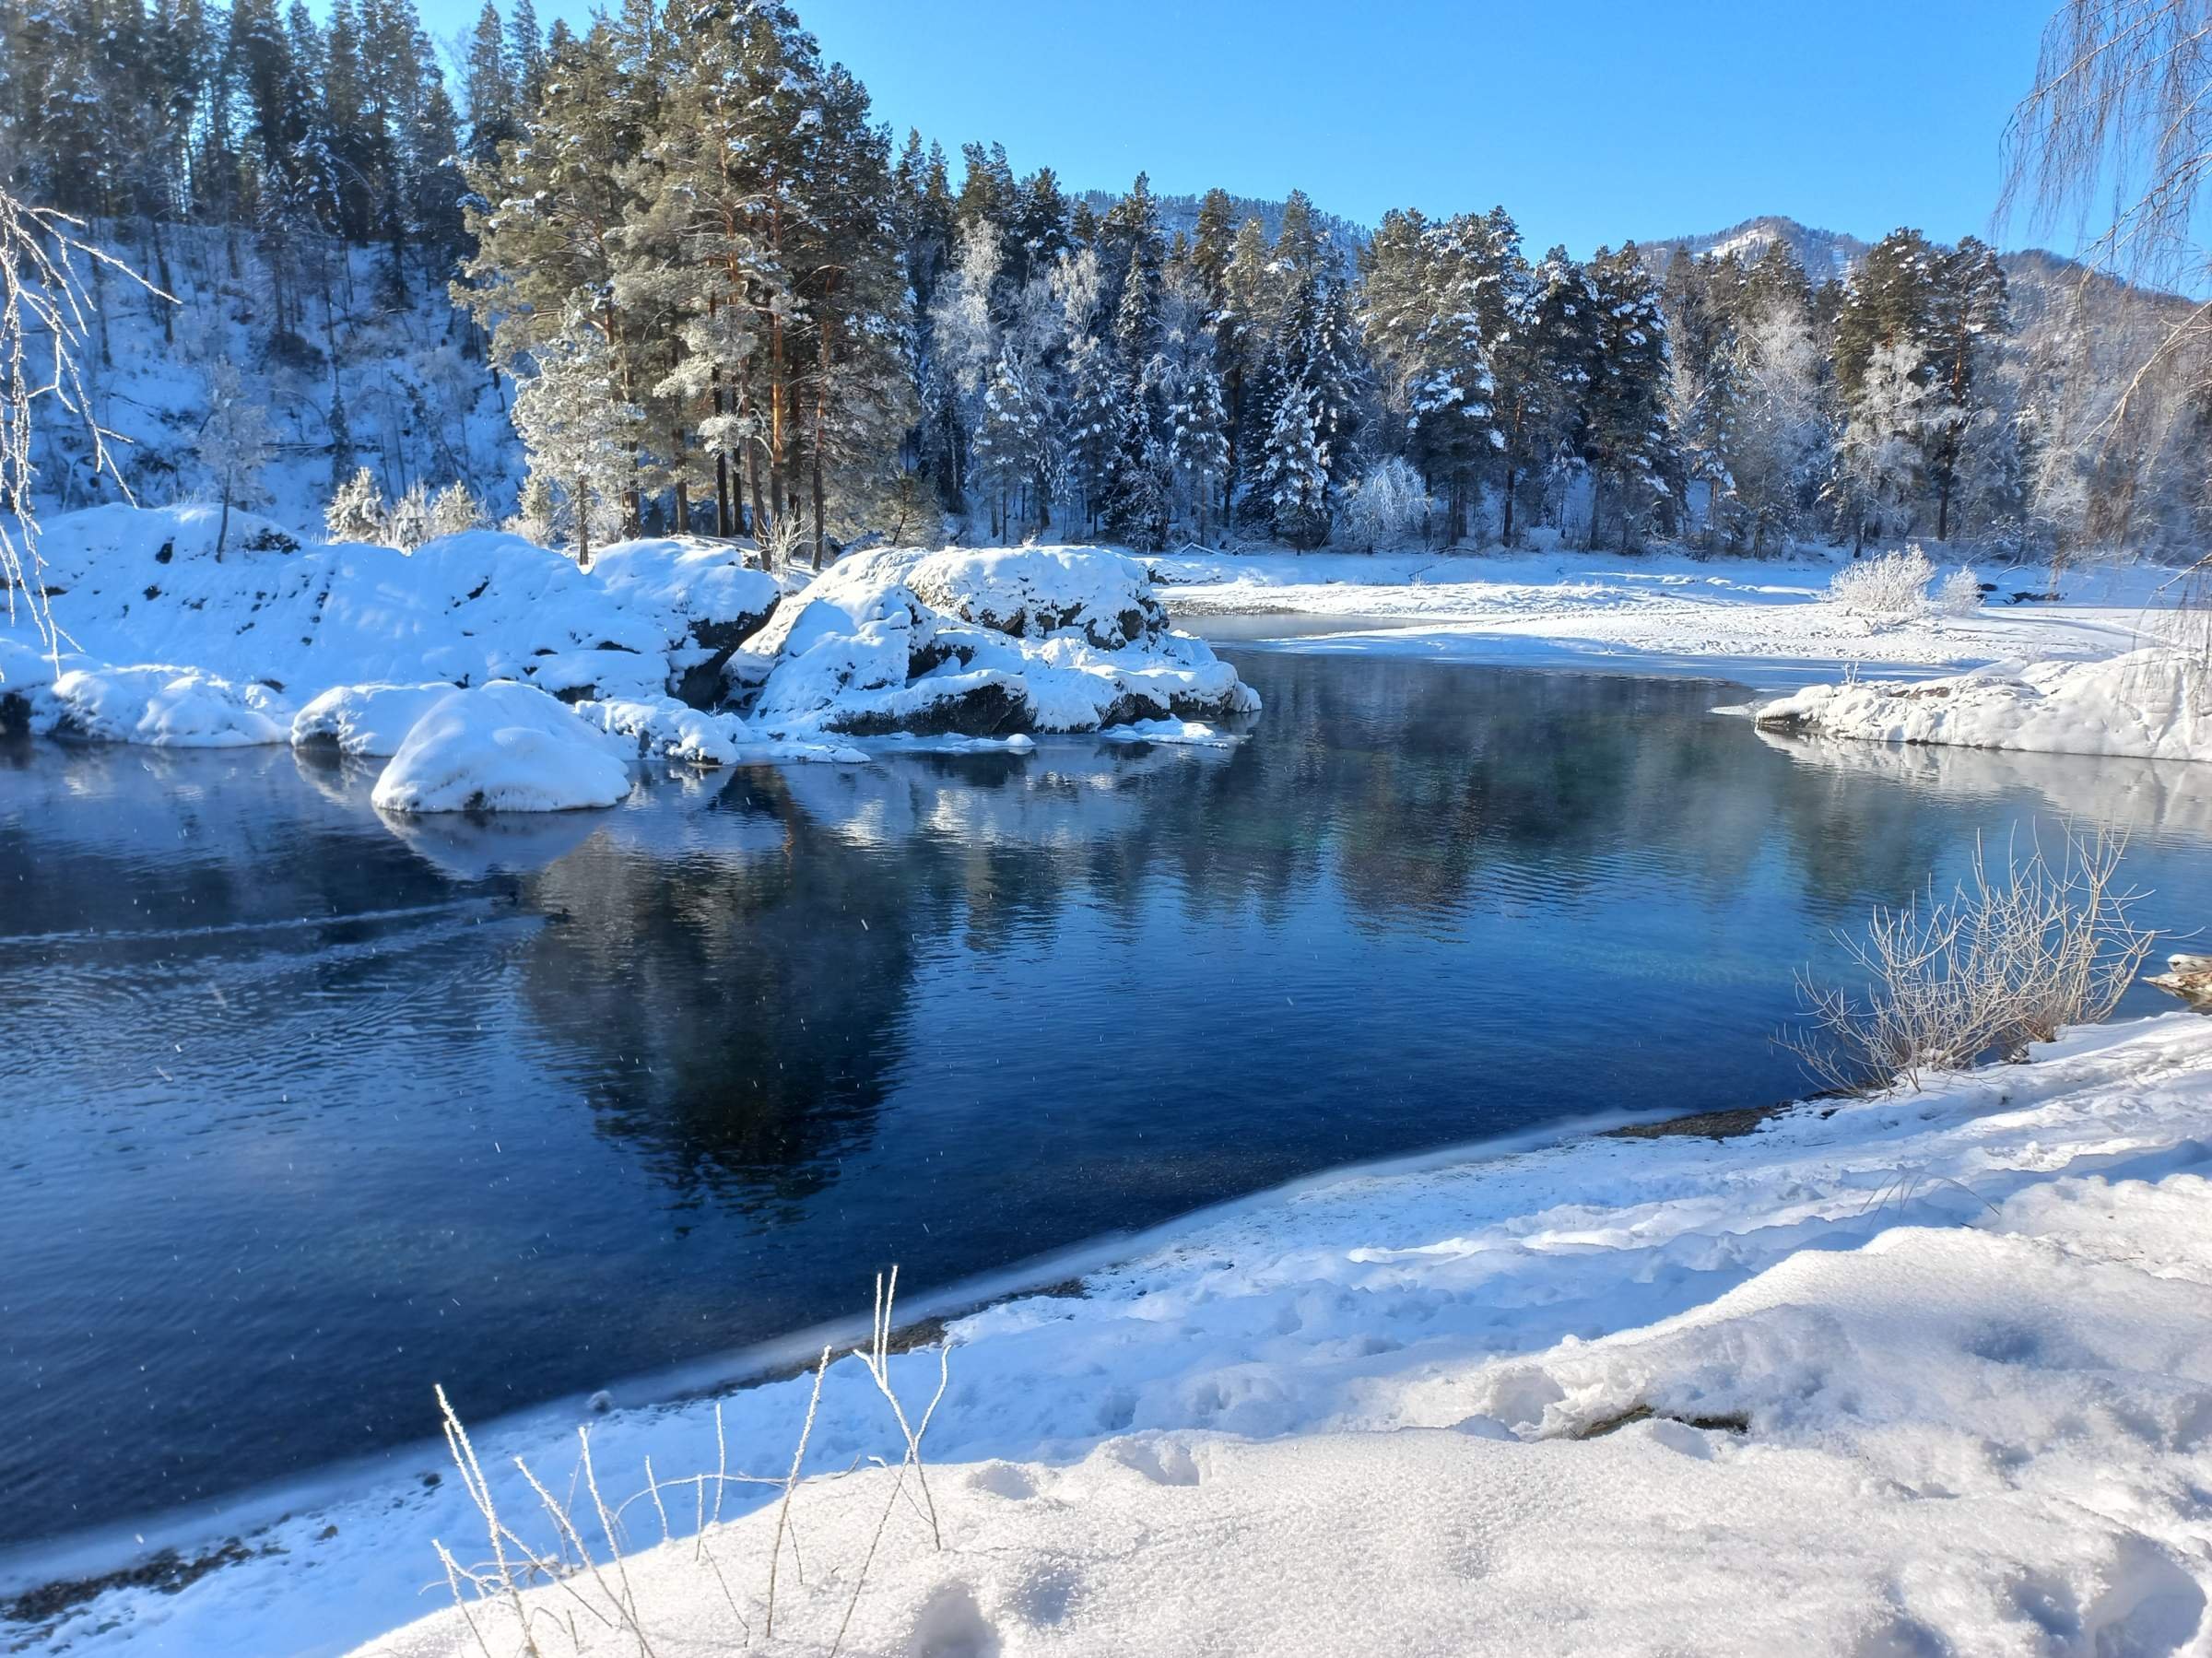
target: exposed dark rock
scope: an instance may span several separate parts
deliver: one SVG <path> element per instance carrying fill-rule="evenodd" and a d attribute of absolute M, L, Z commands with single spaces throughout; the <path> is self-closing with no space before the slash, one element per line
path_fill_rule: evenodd
<path fill-rule="evenodd" d="M 688 633 L 695 645 L 714 654 L 679 672 L 671 688 L 671 694 L 691 707 L 711 711 L 731 701 L 730 689 L 724 676 L 724 668 L 740 646 L 770 622 L 778 605 L 773 600 L 766 610 L 724 620 L 693 620 Z"/>
<path fill-rule="evenodd" d="M 1030 727 L 1028 700 L 1004 683 L 993 681 L 940 699 L 911 713 L 898 716 L 871 712 L 845 716 L 830 723 L 830 729 L 856 737 L 900 734 L 988 737 L 1026 733 Z"/>

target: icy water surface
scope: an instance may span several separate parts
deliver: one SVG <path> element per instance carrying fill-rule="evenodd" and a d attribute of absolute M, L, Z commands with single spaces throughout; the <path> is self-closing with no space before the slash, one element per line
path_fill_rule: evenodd
<path fill-rule="evenodd" d="M 271 749 L 195 754 L 35 745 L 0 753 L 0 1544 L 21 1544 L 421 1440 L 441 1380 L 471 1419 L 641 1375 L 857 1310 L 886 1263 L 920 1289 L 1318 1170 L 1605 1111 L 1720 1109 L 1788 1098 L 1802 1081 L 1770 1038 L 1794 1007 L 1793 969 L 1835 954 L 1829 930 L 1959 864 L 1974 838 L 2062 812 L 2129 827 L 2153 919 L 2179 928 L 2212 921 L 2212 785 L 2192 767 L 1782 743 L 1707 711 L 1743 693 L 1715 683 L 1248 652 L 1239 662 L 1268 705 L 1250 741 L 1230 751 L 1050 742 L 1030 756 L 891 758 L 862 768 L 749 769 L 659 783 L 619 810 L 483 825 L 385 823 L 366 803 L 370 779 Z"/>

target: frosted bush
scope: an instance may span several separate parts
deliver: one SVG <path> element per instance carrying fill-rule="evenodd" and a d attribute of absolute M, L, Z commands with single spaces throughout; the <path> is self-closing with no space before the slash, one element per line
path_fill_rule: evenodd
<path fill-rule="evenodd" d="M 509 533 L 517 535 L 537 546 L 550 547 L 557 545 L 562 534 L 559 503 L 550 486 L 542 476 L 533 473 L 525 481 L 520 493 L 517 512 L 503 526 Z"/>
<path fill-rule="evenodd" d="M 371 468 L 362 466 L 336 492 L 325 509 L 325 533 L 332 543 L 380 543 L 383 538 L 386 514 L 381 493 Z"/>
<path fill-rule="evenodd" d="M 426 487 L 418 481 L 392 504 L 386 525 L 388 543 L 403 550 L 411 551 L 431 537 L 432 533 L 430 506 Z"/>
<path fill-rule="evenodd" d="M 1959 567 L 1947 571 L 1935 588 L 1932 603 L 1937 613 L 1949 617 L 1964 617 L 1975 614 L 1981 609 L 1982 596 L 1979 582 L 1974 572 L 1967 567 Z"/>
<path fill-rule="evenodd" d="M 456 480 L 444 487 L 430 500 L 428 515 L 429 534 L 433 538 L 469 532 L 489 526 L 488 515 L 481 503 L 465 483 Z"/>
<path fill-rule="evenodd" d="M 1433 505 L 1419 473 L 1404 459 L 1393 458 L 1375 465 L 1346 493 L 1336 515 L 1335 537 L 1340 545 L 1368 551 L 1402 545 L 1419 536 L 1426 528 Z"/>
<path fill-rule="evenodd" d="M 1839 570 L 1830 582 L 1830 598 L 1843 613 L 1873 621 L 1903 621 L 1925 612 L 1928 591 L 1935 569 L 1916 543 L 1904 549 L 1851 564 Z"/>

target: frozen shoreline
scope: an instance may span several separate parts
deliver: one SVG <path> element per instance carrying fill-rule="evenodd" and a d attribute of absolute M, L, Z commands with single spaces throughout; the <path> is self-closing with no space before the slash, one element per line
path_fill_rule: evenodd
<path fill-rule="evenodd" d="M 2072 1034 L 2036 1058 L 1911 1094 L 1795 1111 L 1731 1141 L 1577 1138 L 1547 1148 L 1337 1172 L 1110 1247 L 1079 1298 L 1019 1296 L 953 1323 L 952 1389 L 928 1443 L 953 1545 L 938 1555 L 912 1523 L 895 1521 L 848 1650 L 900 1650 L 952 1594 L 1015 1651 L 1034 1640 L 1106 1652 L 1135 1637 L 1128 1599 L 1143 1583 L 1188 1582 L 1159 1613 L 1191 1640 L 1224 1639 L 1235 1606 L 1268 1623 L 1230 1583 L 1283 1557 L 1328 1583 L 1334 1532 L 1310 1511 L 1280 1506 L 1288 1470 L 1306 1465 L 1357 1507 L 1372 1487 L 1440 1513 L 1477 1499 L 1535 1539 L 1618 1480 L 1627 1506 L 1754 1502 L 1771 1480 L 1837 1530 L 1955 1551 L 1890 1610 L 1949 1638 L 1995 1626 L 1951 1623 L 2024 1570 L 2083 1609 L 2121 1561 L 2147 1590 L 2111 1615 L 2121 1621 L 2212 1582 L 2171 1482 L 2212 1477 L 2203 1436 L 2138 1441 L 2123 1421 L 2212 1399 L 2212 1023 L 2179 1015 Z M 258 1539 L 286 1550 L 217 1570 L 174 1597 L 126 1590 L 62 1624 L 52 1651 L 186 1652 L 245 1628 L 270 1652 L 341 1652 L 443 1601 L 430 1536 L 465 1543 L 475 1523 L 450 1472 L 435 1489 L 395 1477 L 375 1496 L 296 1516 Z M 648 1454 L 664 1483 L 714 1464 L 712 1407 L 702 1402 L 589 1417 L 600 1476 L 628 1496 Z M 1737 1556 L 1688 1543 L 1675 1560 L 1647 1527 L 1629 1526 L 1610 1558 L 1693 1629 Z M 1840 1548 L 1829 1568 L 1816 1523 L 1785 1567 L 1841 1641 L 1870 1615 L 1881 1549 Z M 724 1397 L 731 1465 L 780 1474 L 806 1406 L 804 1380 L 774 1382 Z M 897 1449 L 856 1362 L 831 1367 L 808 1466 L 830 1469 Z M 1912 1365 L 1867 1366 L 1869 1285 L 1900 1272 L 1957 1316 Z M 2112 1350 L 2132 1327 L 2091 1333 L 2083 1319 L 2141 1276 L 2160 1305 L 2183 1304 L 2204 1334 L 2154 1355 Z M 1533 1605 L 1465 1582 L 1460 1615 L 1440 1582 L 1418 1592 L 1456 1651 L 1531 1639 Z M 685 1652 L 683 1627 L 724 1607 L 682 1546 L 635 1561 L 669 1618 L 655 1650 Z M 1971 1404 L 1993 1385 L 2079 1414 L 2087 1396 L 2123 1412 L 2080 1445 L 2028 1420 L 1984 1421 Z M 809 1548 L 830 1559 L 869 1511 L 870 1475 L 799 1493 Z M 517 1448 L 564 1487 L 574 1444 L 554 1410 L 480 1435 L 486 1465 Z M 2014 1514 L 2011 1544 L 1977 1552 L 1928 1523 L 1957 1494 Z M 1586 1598 L 1584 1635 L 1633 1649 L 1644 1632 L 1594 1579 L 1570 1576 L 1547 1593 Z M 1022 1620 L 1044 1554 L 1069 1576 L 1098 1621 Z M 1959 1249 L 2000 1255 L 1989 1289 L 1912 1276 Z M 1423 1525 L 1382 1524 L 1371 1547 L 1422 1584 Z M 451 1618 L 371 1650 L 406 1653 L 475 1650 Z M 902 1396 L 926 1400 L 936 1363 L 926 1350 L 891 1359 Z M 841 1607 L 818 1592 L 792 1603 L 793 1651 Z M 1147 1548 L 1126 1527 L 1162 1499 L 1192 1507 Z M 2119 1513 L 2073 1469 L 2087 1455 L 2129 1495 Z M 1974 1331 L 2037 1328 L 2042 1301 L 2065 1341 L 2018 1341 Z M 758 1514 L 724 1528 L 735 1558 L 760 1547 Z M 1584 1443 L 1575 1433 L 1642 1406 L 1653 1417 Z M 1986 1440 L 1994 1458 L 1961 1488 L 1963 1447 Z M 2038 1272 L 2094 1256 L 2098 1285 Z M 1350 1616 L 1316 1586 L 1304 1610 L 1315 1619 Z M 1930 1459 L 1914 1494 L 1892 1490 L 1913 1457 Z M 2134 1266 L 2102 1237 L 2156 1258 Z M 1666 1416 L 1748 1428 L 1685 1428 Z"/>
<path fill-rule="evenodd" d="M 2136 647 L 2163 603 L 2159 589 L 2177 572 L 2145 565 L 2073 572 L 2065 604 L 2010 604 L 2002 591 L 1976 615 L 1877 625 L 1842 613 L 1825 594 L 1838 561 L 1817 558 L 1770 560 L 1497 550 L 1463 554 L 1161 554 L 1147 559 L 1171 614 L 1211 638 L 1288 650 L 1370 652 L 1532 664 L 1724 669 L 1733 676 L 1808 673 L 1854 662 L 1928 676 L 2000 660 L 2106 657 Z M 1992 571 L 2024 586 L 2039 571 Z M 1207 617 L 1234 618 L 1233 628 L 1215 634 Z M 1269 617 L 1285 618 L 1280 634 L 1267 628 Z"/>

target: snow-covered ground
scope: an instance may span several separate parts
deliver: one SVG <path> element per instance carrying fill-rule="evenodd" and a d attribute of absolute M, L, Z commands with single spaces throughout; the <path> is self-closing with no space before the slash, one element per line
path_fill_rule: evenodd
<path fill-rule="evenodd" d="M 863 760 L 855 738 L 917 738 L 1018 746 L 1033 732 L 1084 732 L 1124 725 L 1171 732 L 1258 712 L 1258 700 L 1203 641 L 1171 629 L 1141 563 L 1102 548 L 1030 547 L 982 551 L 878 550 L 851 557 L 813 580 L 754 569 L 747 546 L 682 539 L 628 542 L 603 550 L 588 570 L 512 535 L 483 530 L 434 540 L 410 553 L 369 545 L 304 546 L 272 524 L 233 513 L 226 540 L 214 510 L 107 508 L 61 517 L 46 530 L 41 577 L 63 649 L 45 651 L 24 613 L 0 630 L 0 723 L 84 739 L 191 747 L 318 742 L 355 755 L 394 757 L 375 800 L 386 811 L 548 810 L 608 805 L 626 793 L 624 766 L 647 757 L 701 766 L 750 758 Z"/>
<path fill-rule="evenodd" d="M 1068 1292 L 1005 1299 L 948 1326 L 950 1384 L 927 1429 L 928 1489 L 867 1462 L 901 1460 L 900 1434 L 856 1358 L 830 1367 L 789 1518 L 771 1642 L 764 1639 L 774 1488 L 732 1485 L 704 1548 L 695 1541 L 702 1473 L 785 1474 L 809 1404 L 804 1374 L 721 1397 L 595 1416 L 581 1402 L 476 1433 L 496 1507 L 533 1550 L 559 1548 L 514 1454 L 575 1514 L 600 1570 L 533 1593 L 542 1651 L 639 1652 L 620 1596 L 662 1657 L 740 1648 L 826 1652 L 852 1606 L 843 1652 L 2160 1652 L 2203 1649 L 2212 1550 L 2212 1023 L 2183 1014 L 2072 1034 L 2018 1064 L 1879 1099 L 1820 1102 L 1728 1139 L 1586 1137 L 1524 1150 L 1488 1147 L 1326 1178 L 1243 1202 L 1112 1250 Z M 491 1559 L 484 1525 L 453 1473 L 308 1502 L 179 1593 L 115 1590 L 66 1617 L 31 1649 L 72 1652 L 480 1652 L 479 1635 L 451 1610 L 433 1537 L 470 1568 Z M 888 1375 L 912 1417 L 938 1385 L 936 1349 L 893 1354 Z M 575 1425 L 589 1422 L 594 1476 L 630 1553 L 618 1573 L 577 1464 Z M 504 1601 L 468 1609 L 492 1652 L 520 1650 Z"/>
<path fill-rule="evenodd" d="M 2212 759 L 2212 679 L 2203 654 L 2167 647 L 2149 647 L 2098 662 L 2035 664 L 2016 671 L 1987 669 L 1968 675 L 1916 681 L 1861 681 L 1812 686 L 1758 707 L 1755 716 L 1763 729 L 1879 742 L 2187 760 Z"/>
<path fill-rule="evenodd" d="M 2156 566 L 2097 567 L 2061 578 L 2062 603 L 2011 602 L 2012 594 L 2049 591 L 2047 570 L 1986 567 L 1978 573 L 1997 588 L 1978 614 L 1877 624 L 1845 613 L 1827 596 L 1839 560 L 1812 555 L 1789 559 L 1695 559 L 1666 551 L 1635 556 L 1556 551 L 1467 554 L 1169 554 L 1148 559 L 1170 609 L 1179 620 L 1214 634 L 1207 618 L 1238 618 L 1218 636 L 1277 640 L 1284 649 L 1400 653 L 1462 659 L 1724 667 L 1764 685 L 1778 673 L 1851 663 L 1881 664 L 1925 672 L 2006 660 L 2097 659 L 2133 648 L 2172 605 L 2174 570 Z"/>

